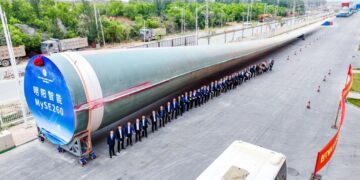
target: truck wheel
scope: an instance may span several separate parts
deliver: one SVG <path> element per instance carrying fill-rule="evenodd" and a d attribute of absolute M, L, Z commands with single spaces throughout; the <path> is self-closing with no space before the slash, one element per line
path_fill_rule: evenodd
<path fill-rule="evenodd" d="M 10 66 L 10 61 L 8 60 L 2 60 L 1 64 L 3 67 L 7 67 Z"/>

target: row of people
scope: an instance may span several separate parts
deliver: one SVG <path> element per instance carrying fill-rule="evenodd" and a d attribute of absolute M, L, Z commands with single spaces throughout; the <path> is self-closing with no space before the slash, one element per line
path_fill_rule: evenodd
<path fill-rule="evenodd" d="M 240 71 L 236 72 L 214 81 L 207 85 L 204 85 L 197 89 L 185 93 L 175 98 L 171 102 L 167 102 L 165 108 L 164 106 L 160 106 L 158 111 L 152 111 L 149 117 L 143 115 L 140 119 L 136 119 L 135 123 L 128 122 L 125 127 L 120 126 L 114 131 L 112 130 L 107 138 L 107 143 L 109 147 L 109 154 L 111 159 L 114 154 L 116 156 L 115 149 L 115 145 L 117 141 L 117 150 L 120 154 L 121 149 L 125 149 L 125 140 L 126 142 L 126 147 L 133 144 L 133 136 L 135 133 L 135 142 L 142 141 L 142 138 L 147 138 L 149 125 L 151 127 L 151 131 L 154 132 L 158 130 L 158 127 L 164 127 L 168 123 L 182 115 L 191 109 L 199 107 L 214 97 L 216 97 L 223 93 L 235 88 L 244 82 L 266 71 L 271 71 L 275 61 L 272 59 L 248 67 Z"/>

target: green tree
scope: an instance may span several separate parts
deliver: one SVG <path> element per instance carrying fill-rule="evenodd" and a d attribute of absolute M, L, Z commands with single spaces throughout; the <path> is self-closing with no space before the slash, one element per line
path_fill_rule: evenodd
<path fill-rule="evenodd" d="M 106 14 L 109 16 L 122 16 L 123 14 L 124 8 L 124 4 L 120 1 L 111 0 L 109 4 L 107 6 L 106 10 Z"/>
<path fill-rule="evenodd" d="M 112 21 L 106 18 L 102 18 L 104 27 L 105 40 L 108 42 L 114 43 L 115 42 L 120 42 L 120 41 L 125 39 L 126 37 L 125 29 L 123 25 L 116 21 Z"/>

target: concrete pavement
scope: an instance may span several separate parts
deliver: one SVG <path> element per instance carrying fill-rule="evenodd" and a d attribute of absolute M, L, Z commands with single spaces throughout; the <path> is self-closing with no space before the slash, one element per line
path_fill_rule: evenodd
<path fill-rule="evenodd" d="M 122 152 L 113 159 L 109 158 L 104 134 L 98 137 L 102 140 L 94 142 L 98 159 L 92 161 L 84 168 L 80 167 L 74 157 L 66 153 L 57 153 L 54 145 L 35 141 L 26 144 L 4 154 L 0 155 L 0 179 L 118 179 L 175 180 L 194 179 L 218 156 L 235 140 L 241 140 L 283 153 L 287 156 L 288 172 L 288 179 L 294 179 L 298 180 L 309 179 L 315 165 L 316 153 L 325 145 L 336 131 L 330 128 L 334 120 L 336 111 L 349 63 L 359 67 L 359 53 L 356 49 L 360 38 L 360 12 L 349 18 L 335 19 L 335 27 L 326 27 L 315 33 L 306 37 L 305 41 L 299 40 L 280 50 L 269 55 L 275 59 L 275 67 L 273 71 L 257 77 L 234 90 L 229 92 L 186 114 L 182 117 L 172 122 L 154 134 L 150 133 L 149 137 Z M 360 175 L 360 144 L 359 140 L 360 110 L 347 103 L 347 112 L 337 149 L 330 163 L 320 172 L 325 180 L 352 179 L 358 179 Z M 321 81 L 330 68 L 332 72 L 325 82 Z M 312 108 L 309 110 L 305 108 L 307 100 L 311 100 Z M 315 92 L 319 84 L 321 88 L 321 93 Z M 289 54 L 291 60 L 286 60 Z M 294 55 L 295 49 L 298 53 Z"/>
<path fill-rule="evenodd" d="M 9 127 L 7 130 L 11 132 L 15 145 L 15 146 L 19 146 L 29 142 L 37 138 L 37 134 L 38 136 L 36 125 L 34 120 L 29 120 L 27 128 L 25 124 L 26 123 L 22 123 L 14 126 Z"/>

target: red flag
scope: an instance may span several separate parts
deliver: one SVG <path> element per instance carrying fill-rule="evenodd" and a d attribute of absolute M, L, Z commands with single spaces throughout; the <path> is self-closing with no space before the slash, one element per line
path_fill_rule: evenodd
<path fill-rule="evenodd" d="M 325 147 L 318 152 L 318 154 L 315 167 L 314 174 L 317 175 L 315 174 L 319 171 L 328 163 L 332 156 L 335 150 L 338 140 L 339 136 L 340 128 L 339 129 L 337 132 L 328 143 Z"/>
<path fill-rule="evenodd" d="M 326 146 L 321 149 L 318 153 L 316 162 L 314 170 L 314 176 L 315 176 L 317 172 L 321 170 L 330 160 L 335 150 L 338 140 L 340 132 L 345 116 L 345 101 L 347 96 L 350 91 L 352 84 L 353 80 L 352 71 L 352 65 L 350 64 L 348 71 L 346 84 L 342 92 L 340 103 L 339 105 L 341 110 L 340 121 L 338 130 L 334 136 L 332 138 L 326 145 Z"/>
<path fill-rule="evenodd" d="M 352 74 L 352 64 L 350 64 L 349 67 L 348 71 L 348 75 L 351 74 Z"/>

